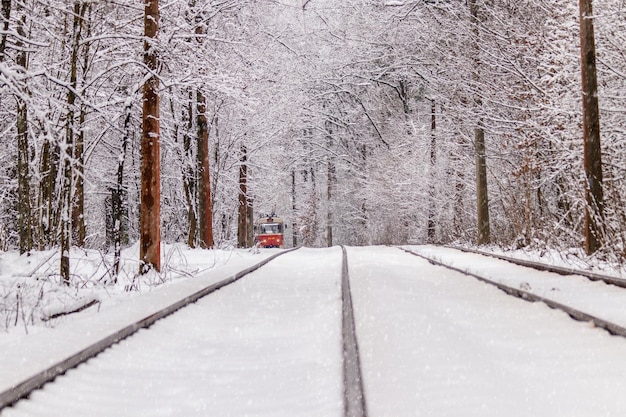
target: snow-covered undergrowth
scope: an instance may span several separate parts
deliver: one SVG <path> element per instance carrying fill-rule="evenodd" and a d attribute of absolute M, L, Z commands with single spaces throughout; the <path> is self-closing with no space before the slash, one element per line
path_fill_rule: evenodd
<path fill-rule="evenodd" d="M 71 253 L 71 281 L 69 286 L 63 284 L 59 274 L 60 254 L 59 250 L 41 251 L 33 251 L 29 254 L 21 255 L 15 251 L 4 252 L 0 254 L 0 332 L 17 331 L 28 333 L 33 327 L 44 326 L 54 326 L 54 318 L 73 313 L 85 308 L 97 309 L 103 301 L 118 297 L 127 297 L 140 292 L 144 292 L 166 283 L 191 277 L 200 272 L 225 264 L 234 256 L 240 256 L 250 251 L 189 249 L 186 245 L 162 245 L 162 265 L 160 274 L 155 272 L 139 277 L 139 248 L 136 244 L 122 251 L 120 270 L 115 284 L 113 269 L 113 255 L 94 250 L 73 249 Z"/>

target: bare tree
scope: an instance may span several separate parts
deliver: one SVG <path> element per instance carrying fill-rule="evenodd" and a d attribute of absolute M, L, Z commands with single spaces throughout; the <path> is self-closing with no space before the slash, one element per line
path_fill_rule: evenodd
<path fill-rule="evenodd" d="M 490 242 L 489 204 L 488 195 L 485 144 L 485 135 L 484 122 L 482 116 L 480 116 L 474 129 L 474 140 L 476 159 L 477 223 L 478 233 L 477 244 L 486 244 Z M 479 6 L 477 0 L 469 0 L 470 15 L 473 33 L 473 66 L 472 79 L 475 91 L 473 92 L 475 106 L 479 109 L 482 105 L 482 100 L 479 86 L 480 80 L 480 49 Z"/>
<path fill-rule="evenodd" d="M 30 148 L 28 130 L 28 107 L 24 97 L 16 96 L 17 106 L 17 146 L 18 150 L 17 165 L 18 186 L 17 190 L 18 198 L 18 222 L 19 244 L 20 253 L 25 253 L 31 250 L 33 245 L 32 218 L 30 196 L 30 183 L 31 177 L 29 164 L 30 160 L 29 153 Z M 27 49 L 20 38 L 25 38 L 26 34 L 24 29 L 25 23 L 25 14 L 22 14 L 18 20 L 17 32 L 19 36 L 16 42 L 16 46 L 18 50 L 18 54 L 16 62 L 20 69 L 25 74 L 27 70 L 28 57 Z M 8 20 L 11 6 L 10 2 L 3 2 L 3 13 L 6 19 L 5 28 L 8 28 Z M 6 34 L 4 34 L 2 42 L 1 58 L 4 56 L 4 47 L 6 40 Z M 21 93 L 26 97 L 29 93 L 24 89 Z"/>
<path fill-rule="evenodd" d="M 238 247 L 243 248 L 248 247 L 248 204 L 247 175 L 247 150 L 246 146 L 241 146 L 241 154 L 239 170 L 239 186 L 238 209 Z"/>
<path fill-rule="evenodd" d="M 144 47 L 144 62 L 149 72 L 143 88 L 142 146 L 141 183 L 140 232 L 140 272 L 145 273 L 151 269 L 160 270 L 160 128 L 159 85 L 158 73 L 159 61 L 157 50 L 157 40 L 159 16 L 159 0 L 145 0 L 144 31 L 145 36 Z"/>
<path fill-rule="evenodd" d="M 585 219 L 585 247 L 588 254 L 594 253 L 602 246 L 604 213 L 602 164 L 600 140 L 600 130 L 598 100 L 594 30 L 593 21 L 592 0 L 579 0 L 580 18 L 581 62 L 583 106 L 584 165 L 586 178 L 585 189 L 586 202 Z"/>

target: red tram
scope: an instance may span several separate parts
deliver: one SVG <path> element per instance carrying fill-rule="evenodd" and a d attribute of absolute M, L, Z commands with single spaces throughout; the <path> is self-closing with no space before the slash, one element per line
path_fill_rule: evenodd
<path fill-rule="evenodd" d="M 257 220 L 255 226 L 255 231 L 256 237 L 259 247 L 266 248 L 283 248 L 284 242 L 284 230 L 285 226 L 282 219 L 278 217 L 271 216 L 267 217 L 262 217 Z"/>

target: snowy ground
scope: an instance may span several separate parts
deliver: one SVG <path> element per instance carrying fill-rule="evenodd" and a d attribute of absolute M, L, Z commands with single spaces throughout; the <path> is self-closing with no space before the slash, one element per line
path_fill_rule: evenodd
<path fill-rule="evenodd" d="M 572 320 L 565 314 L 551 309 L 540 303 L 530 303 L 511 297 L 489 285 L 455 272 L 431 265 L 426 261 L 392 248 L 351 248 L 348 253 L 351 269 L 353 298 L 370 416 L 426 416 L 617 416 L 626 413 L 626 401 L 623 396 L 626 385 L 626 339 L 611 336 L 606 332 Z M 457 252 L 456 256 L 432 247 L 413 248 L 449 260 L 473 270 L 489 267 L 491 261 L 479 260 Z M 512 268 L 509 263 L 509 275 L 515 276 L 526 268 Z M 531 272 L 527 275 L 539 274 L 539 281 L 546 273 Z M 622 295 L 622 305 L 626 304 L 626 290 Z"/>
<path fill-rule="evenodd" d="M 509 296 L 487 284 L 432 264 L 392 247 L 347 248 L 368 415 L 396 417 L 421 415 L 450 416 L 614 416 L 626 414 L 626 360 L 626 340 L 579 322 L 540 303 L 529 303 Z M 303 249 L 284 255 L 248 277 L 213 294 L 119 344 L 32 395 L 32 399 L 0 412 L 0 416 L 158 416 L 340 416 L 342 412 L 339 269 L 342 252 L 337 248 Z M 5 385 L 43 363 L 68 352 L 106 330 L 208 283 L 218 281 L 276 251 L 267 251 L 260 254 L 234 252 L 229 259 L 191 279 L 177 277 L 158 287 L 148 287 L 138 294 L 119 293 L 97 308 L 66 318 L 55 328 L 31 327 L 31 336 L 0 333 L 0 385 Z M 504 262 L 433 246 L 413 246 L 407 248 L 503 282 L 510 286 L 526 285 L 543 295 L 555 295 L 560 302 L 575 303 L 611 320 L 622 320 L 626 290 L 573 277 L 565 277 L 516 267 Z M 193 257 L 186 254 L 188 268 L 202 268 Z"/>
<path fill-rule="evenodd" d="M 302 250 L 292 255 L 280 257 L 249 277 L 224 288 L 115 346 L 32 395 L 32 401 L 22 401 L 16 407 L 2 411 L 1 416 L 208 416 L 340 416 L 342 409 L 342 373 L 340 335 L 341 306 L 339 272 L 341 268 L 341 252 L 337 247 L 325 250 Z"/>

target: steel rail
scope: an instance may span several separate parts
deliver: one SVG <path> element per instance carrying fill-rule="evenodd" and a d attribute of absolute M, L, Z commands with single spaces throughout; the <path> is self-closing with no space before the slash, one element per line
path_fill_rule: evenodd
<path fill-rule="evenodd" d="M 585 277 L 593 281 L 601 281 L 611 285 L 626 288 L 626 279 L 624 279 L 587 271 L 577 270 L 572 268 L 555 266 L 533 261 L 519 259 L 502 255 L 490 253 L 478 250 L 452 246 L 443 246 L 447 248 L 480 255 L 492 257 L 519 265 L 532 268 L 537 270 L 556 273 L 562 275 L 577 275 Z"/>
<path fill-rule="evenodd" d="M 342 316 L 343 362 L 344 402 L 344 417 L 366 417 L 367 413 L 360 362 L 358 345 L 356 334 L 352 300 L 350 289 L 348 265 L 346 248 L 341 246 L 343 255 L 342 262 Z"/>
<path fill-rule="evenodd" d="M 626 337 L 626 328 L 617 324 L 604 320 L 593 315 L 541 296 L 526 291 L 493 281 L 480 275 L 451 266 L 439 261 L 403 248 L 398 248 L 410 254 L 421 258 L 427 261 L 433 265 L 440 266 L 471 277 L 488 284 L 493 285 L 508 294 L 530 302 L 542 302 L 551 308 L 560 310 L 564 312 L 574 319 L 579 321 L 592 323 L 596 327 L 604 329 L 613 335 Z"/>
<path fill-rule="evenodd" d="M 222 288 L 235 282 L 265 265 L 272 260 L 299 248 L 292 248 L 269 257 L 239 272 L 228 278 L 204 288 L 168 306 L 113 333 L 99 341 L 40 372 L 28 378 L 9 389 L 0 393 L 0 410 L 12 405 L 21 399 L 26 397 L 33 391 L 53 380 L 58 376 L 75 367 L 102 352 L 116 343 L 132 335 L 141 329 L 149 327 L 157 321 L 172 314 L 178 310 Z"/>

